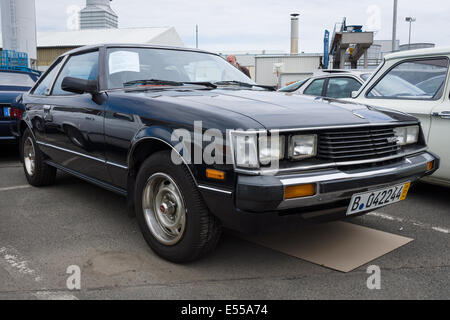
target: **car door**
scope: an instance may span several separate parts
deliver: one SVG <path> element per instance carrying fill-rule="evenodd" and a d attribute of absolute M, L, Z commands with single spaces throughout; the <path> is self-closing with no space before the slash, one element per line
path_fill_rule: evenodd
<path fill-rule="evenodd" d="M 355 101 L 370 105 L 390 108 L 410 114 L 420 119 L 425 135 L 429 141 L 431 122 L 431 115 L 434 109 L 444 102 L 443 85 L 448 73 L 449 59 L 446 57 L 425 57 L 421 58 L 393 60 L 388 60 L 377 76 L 373 77 L 365 86 L 361 91 Z M 442 81 L 429 81 L 441 77 Z M 433 83 L 434 89 L 429 89 L 430 83 Z"/>
<path fill-rule="evenodd" d="M 54 162 L 64 167 L 98 180 L 110 183 L 111 180 L 106 168 L 104 150 L 104 105 L 100 105 L 93 101 L 91 93 L 76 94 L 62 90 L 62 83 L 65 77 L 72 77 L 87 80 L 97 80 L 99 75 L 99 50 L 69 56 L 62 67 L 54 83 L 51 93 L 45 98 L 44 115 L 46 131 L 44 139 L 46 151 Z"/>
<path fill-rule="evenodd" d="M 338 99 L 345 98 L 351 98 L 352 92 L 360 90 L 362 83 L 351 77 L 329 77 L 326 84 L 325 97 Z"/>
<path fill-rule="evenodd" d="M 47 104 L 47 96 L 50 94 L 51 88 L 55 78 L 59 71 L 64 59 L 63 58 L 59 58 L 52 64 L 48 70 L 44 73 L 31 91 L 24 103 L 31 128 L 38 144 L 44 142 L 46 129 L 45 122 L 46 113 L 43 109 L 48 110 L 49 106 Z M 46 151 L 44 146 L 41 146 L 44 152 Z"/>
<path fill-rule="evenodd" d="M 430 132 L 428 142 L 431 151 L 435 151 L 440 156 L 441 160 L 440 168 L 436 173 L 429 177 L 430 180 L 434 180 L 436 182 L 441 182 L 447 185 L 450 185 L 450 145 L 449 141 L 450 133 L 450 87 L 447 83 L 447 87 L 444 102 L 437 106 L 432 111 L 432 115 Z"/>

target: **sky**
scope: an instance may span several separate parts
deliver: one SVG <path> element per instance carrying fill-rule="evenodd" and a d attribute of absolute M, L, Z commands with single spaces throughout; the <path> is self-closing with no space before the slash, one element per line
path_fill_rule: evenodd
<path fill-rule="evenodd" d="M 333 31 L 335 23 L 342 21 L 342 17 L 347 17 L 347 24 L 364 25 L 366 30 L 376 31 L 375 39 L 383 40 L 392 38 L 393 0 L 336 0 L 332 1 L 318 0 L 191 0 L 112 0 L 111 7 L 119 15 L 119 28 L 142 27 L 155 27 L 174 26 L 187 47 L 195 47 L 195 25 L 199 24 L 199 48 L 218 52 L 268 51 L 289 52 L 290 44 L 290 13 L 300 13 L 300 38 L 299 43 L 300 51 L 308 53 L 323 52 L 323 38 L 325 29 Z M 408 42 L 409 23 L 405 22 L 405 17 L 412 16 L 418 20 L 413 23 L 412 42 L 431 42 L 439 46 L 450 45 L 450 0 L 399 0 L 398 15 L 398 30 L 397 37 L 403 44 Z M 85 0 L 36 0 L 37 27 L 39 31 L 63 31 L 73 28 L 73 23 L 76 19 L 76 10 L 85 6 Z"/>

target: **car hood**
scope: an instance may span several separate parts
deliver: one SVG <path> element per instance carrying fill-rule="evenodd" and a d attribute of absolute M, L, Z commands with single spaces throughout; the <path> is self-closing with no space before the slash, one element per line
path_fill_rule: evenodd
<path fill-rule="evenodd" d="M 167 90 L 156 92 L 147 91 L 145 95 L 152 98 L 161 99 L 171 103 L 186 104 L 190 102 L 203 105 L 207 108 L 213 108 L 246 116 L 256 121 L 267 129 L 284 129 L 318 127 L 340 125 L 359 125 L 379 123 L 388 123 L 402 121 L 416 121 L 416 119 L 406 114 L 391 110 L 377 108 L 349 102 L 327 99 L 306 97 L 278 92 L 247 90 L 235 90 L 218 89 L 210 91 L 198 90 L 191 91 Z"/>

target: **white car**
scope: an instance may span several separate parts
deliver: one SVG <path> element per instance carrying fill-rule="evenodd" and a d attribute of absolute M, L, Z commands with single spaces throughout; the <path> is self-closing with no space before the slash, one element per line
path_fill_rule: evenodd
<path fill-rule="evenodd" d="M 426 139 L 431 151 L 435 153 L 441 157 L 441 167 L 436 173 L 425 179 L 429 182 L 441 185 L 450 186 L 450 92 L 449 77 L 450 47 L 448 48 L 438 48 L 399 52 L 387 56 L 382 64 L 367 82 L 363 85 L 359 91 L 352 94 L 353 99 L 348 99 L 365 104 L 389 108 L 408 113 L 420 119 Z"/>
<path fill-rule="evenodd" d="M 322 70 L 314 76 L 301 81 L 296 82 L 277 91 L 280 92 L 289 92 L 295 94 L 306 95 L 318 97 L 339 98 L 350 98 L 353 91 L 359 90 L 364 83 L 370 76 L 372 71 L 352 70 Z"/>

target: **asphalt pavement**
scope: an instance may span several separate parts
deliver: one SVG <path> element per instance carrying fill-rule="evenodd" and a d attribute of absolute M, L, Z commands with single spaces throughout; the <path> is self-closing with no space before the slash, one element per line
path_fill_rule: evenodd
<path fill-rule="evenodd" d="M 135 219 L 128 216 L 125 199 L 112 193 L 65 174 L 59 174 L 55 186 L 40 188 L 29 187 L 15 148 L 0 147 L 0 299 L 259 299 L 450 299 L 450 189 L 420 183 L 413 187 L 407 200 L 363 217 L 355 218 L 350 222 L 415 239 L 415 241 L 347 274 L 331 270 L 245 241 L 226 230 L 215 252 L 200 261 L 182 265 L 169 263 L 156 256 L 149 248 L 142 237 Z M 381 290 L 371 290 L 367 288 L 368 265 L 378 265 L 381 270 Z M 69 266 L 78 266 L 81 272 L 81 290 L 69 290 L 67 285 Z"/>

